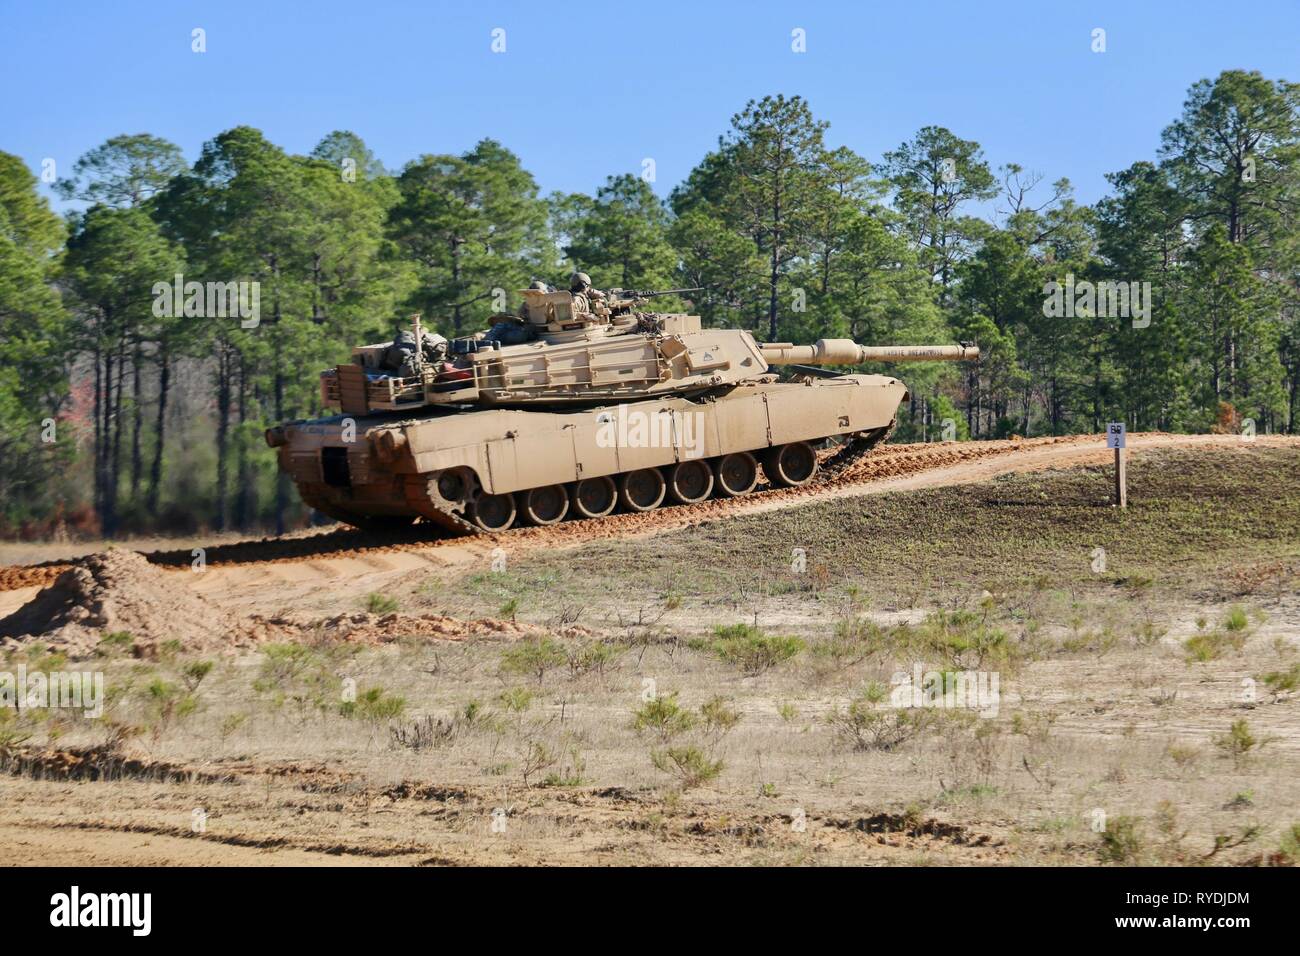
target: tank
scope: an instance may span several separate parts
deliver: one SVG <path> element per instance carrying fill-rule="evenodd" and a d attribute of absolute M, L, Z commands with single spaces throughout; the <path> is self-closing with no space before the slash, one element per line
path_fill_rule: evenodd
<path fill-rule="evenodd" d="M 647 512 L 666 505 L 748 495 L 761 487 L 795 487 L 814 481 L 820 468 L 838 468 L 886 439 L 908 394 L 904 383 L 888 375 L 838 374 L 825 366 L 882 362 L 978 360 L 976 345 L 864 346 L 842 339 L 823 339 L 811 345 L 759 342 L 745 329 L 704 329 L 697 315 L 642 310 L 654 293 L 572 293 L 529 288 L 519 313 L 494 315 L 491 330 L 451 342 L 420 330 L 419 316 L 399 342 L 354 347 L 351 362 L 321 373 L 322 402 L 340 412 L 333 417 L 285 423 L 267 430 L 266 439 L 307 505 L 341 521 L 370 530 L 398 528 L 418 520 L 460 534 L 504 531 L 517 523 L 546 525 L 569 519 L 599 519 L 616 511 Z M 840 446 L 823 462 L 817 449 L 832 443 Z"/>

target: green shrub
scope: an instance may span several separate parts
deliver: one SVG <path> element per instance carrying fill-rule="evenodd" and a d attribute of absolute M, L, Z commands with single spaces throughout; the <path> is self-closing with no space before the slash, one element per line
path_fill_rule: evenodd
<path fill-rule="evenodd" d="M 765 635 L 759 628 L 744 623 L 732 625 L 715 627 L 713 640 L 707 643 L 707 647 L 718 659 L 737 667 L 748 676 L 756 676 L 798 655 L 806 645 L 798 637 Z"/>
<path fill-rule="evenodd" d="M 1277 697 L 1287 693 L 1294 692 L 1300 684 L 1300 663 L 1292 665 L 1287 671 L 1275 671 L 1262 675 L 1261 680 L 1273 695 Z"/>
<path fill-rule="evenodd" d="M 156 742 L 168 728 L 191 715 L 197 710 L 198 702 L 194 695 L 177 684 L 166 681 L 161 678 L 154 678 L 145 688 L 145 704 L 152 730 L 152 736 Z"/>
<path fill-rule="evenodd" d="M 644 702 L 640 708 L 634 712 L 632 726 L 638 733 L 648 730 L 652 731 L 665 741 L 694 727 L 696 722 L 694 715 L 679 705 L 676 692 L 656 696 Z"/>
<path fill-rule="evenodd" d="M 892 751 L 924 731 L 931 723 L 933 711 L 925 708 L 882 708 L 878 707 L 886 693 L 880 684 L 871 684 L 844 709 L 836 708 L 827 719 L 838 736 L 856 751 Z"/>
<path fill-rule="evenodd" d="M 1105 828 L 1100 835 L 1099 858 L 1104 862 L 1124 864 L 1134 862 L 1143 850 L 1139 830 L 1140 819 L 1129 816 L 1119 816 L 1107 820 Z"/>
<path fill-rule="evenodd" d="M 125 631 L 116 631 L 106 635 L 101 639 L 96 647 L 96 653 L 100 656 L 108 656 L 114 654 L 132 654 L 135 647 L 133 635 Z"/>
<path fill-rule="evenodd" d="M 194 692 L 215 666 L 213 662 L 204 660 L 192 662 L 185 666 L 182 671 L 182 678 L 189 691 Z"/>
<path fill-rule="evenodd" d="M 1279 847 L 1279 853 L 1290 865 L 1300 865 L 1300 823 L 1292 824 L 1283 834 Z"/>
<path fill-rule="evenodd" d="M 723 760 L 711 758 L 696 746 L 681 746 L 652 752 L 651 759 L 654 766 L 663 772 L 672 774 L 678 777 L 683 789 L 689 789 L 711 781 L 719 775 L 723 768 Z"/>
<path fill-rule="evenodd" d="M 1249 619 L 1245 610 L 1239 606 L 1233 606 L 1224 617 L 1223 624 L 1224 629 L 1230 632 L 1238 632 L 1245 631 L 1249 626 Z"/>
<path fill-rule="evenodd" d="M 705 732 L 712 735 L 719 735 L 727 733 L 738 724 L 741 718 L 741 713 L 732 707 L 727 699 L 720 696 L 716 696 L 700 706 L 699 711 L 701 722 Z"/>
<path fill-rule="evenodd" d="M 232 734 L 238 730 L 246 723 L 248 716 L 246 713 L 233 713 L 226 716 L 221 722 L 219 728 L 219 734 L 223 742 Z"/>
<path fill-rule="evenodd" d="M 1197 633 L 1184 642 L 1188 663 L 1205 663 L 1220 658 L 1230 650 L 1241 650 L 1246 640 L 1245 632 L 1239 631 L 1214 631 Z"/>
<path fill-rule="evenodd" d="M 810 645 L 810 652 L 816 663 L 827 665 L 834 670 L 842 670 L 860 663 L 888 645 L 883 630 L 876 624 L 855 614 L 838 620 L 830 637 L 814 642 Z"/>
<path fill-rule="evenodd" d="M 401 716 L 405 709 L 406 703 L 403 697 L 385 694 L 382 687 L 374 687 L 366 690 L 358 695 L 356 701 L 345 701 L 339 706 L 340 715 L 347 717 L 358 717 L 365 720 L 376 721 L 396 718 Z"/>
<path fill-rule="evenodd" d="M 624 646 L 600 641 L 592 641 L 579 644 L 570 649 L 567 654 L 567 661 L 571 674 L 575 678 L 592 672 L 603 676 L 605 669 L 618 659 L 624 650 Z"/>
<path fill-rule="evenodd" d="M 536 676 L 539 684 L 543 681 L 546 671 L 567 663 L 568 655 L 559 643 L 548 637 L 542 637 L 535 640 L 521 642 L 509 648 L 502 653 L 501 664 L 502 670 L 508 673 Z"/>
<path fill-rule="evenodd" d="M 513 713 L 522 713 L 530 707 L 535 696 L 534 692 L 524 687 L 512 687 L 500 693 L 497 698 L 498 701 L 506 711 Z"/>
<path fill-rule="evenodd" d="M 1246 758 L 1250 752 L 1259 746 L 1260 742 L 1253 734 L 1246 719 L 1242 718 L 1234 721 L 1226 733 L 1212 738 L 1214 745 L 1237 763 Z"/>
<path fill-rule="evenodd" d="M 897 629 L 892 643 L 919 651 L 922 658 L 935 655 L 951 670 L 980 670 L 986 662 L 1008 662 L 1012 651 L 1005 632 L 987 625 L 986 615 L 971 611 L 959 610 L 950 612 L 934 612 L 928 615 L 919 627 L 913 631 L 905 625 Z"/>
<path fill-rule="evenodd" d="M 397 599 L 381 592 L 370 592 L 364 600 L 365 610 L 371 614 L 384 615 L 396 612 L 400 606 Z"/>
<path fill-rule="evenodd" d="M 542 780 L 541 787 L 575 787 L 580 786 L 584 783 L 585 761 L 578 746 L 571 744 L 563 748 L 556 763 L 556 769 L 551 772 Z"/>
<path fill-rule="evenodd" d="M 267 644 L 262 649 L 265 659 L 260 668 L 258 677 L 254 682 L 255 690 L 264 691 L 276 689 L 285 691 L 310 667 L 317 662 L 317 656 L 311 647 L 301 644 Z"/>

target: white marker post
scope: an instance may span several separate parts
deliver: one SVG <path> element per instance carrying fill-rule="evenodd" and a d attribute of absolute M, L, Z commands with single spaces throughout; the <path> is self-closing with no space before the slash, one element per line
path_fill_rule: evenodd
<path fill-rule="evenodd" d="M 1115 449 L 1115 492 L 1116 504 L 1122 509 L 1126 508 L 1127 502 L 1125 449 L 1126 445 L 1126 425 L 1122 422 L 1113 422 L 1107 424 L 1107 447 Z"/>

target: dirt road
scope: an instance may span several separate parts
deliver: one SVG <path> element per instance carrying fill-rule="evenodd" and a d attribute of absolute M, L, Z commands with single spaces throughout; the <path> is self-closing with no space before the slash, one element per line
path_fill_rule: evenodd
<path fill-rule="evenodd" d="M 223 569 L 222 578 L 234 583 L 248 578 L 228 569 L 241 565 L 260 565 L 253 578 L 264 581 L 268 572 L 283 582 L 334 577 L 349 578 L 372 571 L 408 570 L 478 562 L 500 545 L 511 550 L 562 547 L 593 540 L 640 537 L 727 518 L 835 498 L 984 481 L 1002 474 L 1105 463 L 1113 453 L 1105 449 L 1101 435 L 1020 440 L 890 445 L 873 452 L 842 471 L 802 488 L 763 491 L 738 499 L 715 499 L 697 505 L 669 507 L 647 514 L 616 514 L 605 519 L 573 521 L 544 528 L 520 527 L 504 533 L 470 538 L 430 538 L 427 530 L 418 528 L 407 534 L 378 536 L 346 528 L 208 545 L 199 539 L 176 548 L 143 551 L 153 564 L 190 569 L 195 559 L 193 548 L 202 546 L 209 570 Z M 67 566 L 67 560 L 104 546 L 100 544 L 45 546 L 48 559 L 31 564 L 31 546 L 0 545 L 0 591 L 24 590 L 49 583 Z M 1164 447 L 1249 447 L 1238 435 L 1130 434 L 1130 454 Z M 1300 445 L 1300 436 L 1258 436 L 1255 446 Z M 16 554 L 29 558 L 27 563 L 16 563 Z"/>
<path fill-rule="evenodd" d="M 354 594 L 381 587 L 387 580 L 417 571 L 445 571 L 485 564 L 498 546 L 515 555 L 526 550 L 562 548 L 597 540 L 638 538 L 744 515 L 831 499 L 979 482 L 1001 475 L 1108 462 L 1113 454 L 1104 447 L 1102 436 L 1090 435 L 1022 440 L 888 445 L 851 464 L 847 469 L 802 488 L 761 491 L 739 499 L 715 499 L 697 505 L 665 508 L 648 514 L 617 514 L 601 520 L 572 521 L 545 528 L 520 527 L 502 534 L 432 539 L 419 527 L 406 534 L 378 536 L 347 528 L 291 534 L 285 537 L 206 544 L 199 539 L 179 547 L 143 551 L 152 563 L 168 568 L 191 570 L 196 546 L 204 548 L 205 574 L 186 577 L 200 592 L 230 602 L 233 608 L 265 607 L 270 600 L 287 606 L 325 607 L 331 581 L 346 581 Z M 0 616 L 13 612 L 67 568 L 66 560 L 104 545 L 47 546 L 49 558 L 41 563 L 0 566 Z M 1141 433 L 1129 435 L 1130 455 L 1141 455 L 1145 450 L 1176 447 L 1252 448 L 1236 435 L 1184 435 Z M 1298 436 L 1259 436 L 1253 446 L 1300 446 Z M 31 554 L 30 546 L 0 546 L 0 560 L 14 553 Z"/>

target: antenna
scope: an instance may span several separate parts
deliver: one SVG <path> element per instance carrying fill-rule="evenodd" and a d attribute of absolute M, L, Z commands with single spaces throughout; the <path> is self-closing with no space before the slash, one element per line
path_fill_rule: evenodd
<path fill-rule="evenodd" d="M 412 315 L 413 328 L 415 339 L 415 360 L 414 364 L 417 371 L 422 377 L 423 367 L 423 354 L 420 316 L 420 312 Z"/>

